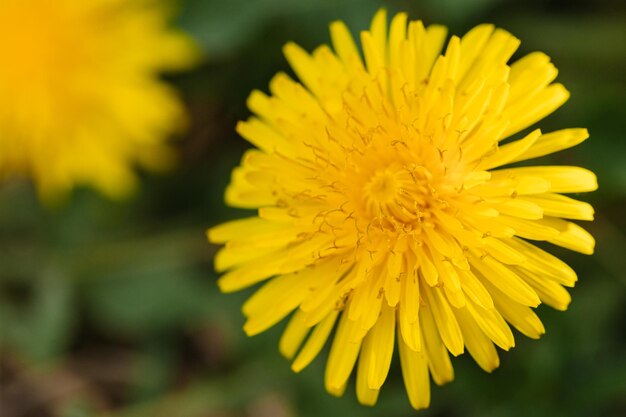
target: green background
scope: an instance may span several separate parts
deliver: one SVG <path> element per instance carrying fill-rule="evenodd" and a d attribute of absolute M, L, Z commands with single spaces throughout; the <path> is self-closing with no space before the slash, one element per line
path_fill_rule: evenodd
<path fill-rule="evenodd" d="M 181 165 L 168 176 L 142 175 L 142 189 L 128 201 L 112 202 L 87 189 L 78 189 L 59 207 L 43 207 L 29 182 L 9 182 L 0 187 L 0 415 L 6 417 L 87 416 L 150 417 L 427 416 L 626 416 L 626 93 L 626 9 L 622 0 L 581 1 L 429 0 L 418 1 L 330 0 L 180 0 L 176 22 L 195 38 L 205 54 L 203 64 L 193 72 L 167 77 L 183 94 L 192 120 L 189 133 L 175 141 L 181 152 Z M 347 22 L 354 32 L 366 28 L 374 12 L 383 5 L 391 13 L 406 9 L 411 17 L 448 25 L 451 33 L 461 34 L 478 23 L 490 22 L 507 29 L 523 41 L 516 57 L 535 50 L 547 52 L 561 72 L 558 79 L 573 93 L 569 103 L 538 125 L 545 131 L 568 127 L 588 127 L 592 138 L 578 147 L 548 158 L 544 162 L 582 165 L 597 172 L 600 190 L 582 198 L 594 204 L 598 219 L 587 227 L 597 239 L 597 253 L 590 257 L 556 249 L 552 250 L 575 268 L 580 276 L 569 310 L 563 314 L 541 305 L 538 310 L 548 333 L 538 342 L 516 333 L 517 347 L 501 354 L 501 367 L 491 374 L 483 373 L 467 354 L 453 360 L 457 380 L 441 388 L 433 385 L 431 409 L 416 412 L 408 405 L 396 357 L 376 408 L 358 406 L 352 384 L 343 398 L 330 397 L 323 390 L 324 353 L 300 375 L 293 374 L 276 349 L 282 325 L 251 339 L 243 335 L 240 304 L 252 291 L 220 295 L 210 261 L 216 249 L 205 242 L 205 228 L 246 213 L 223 206 L 222 191 L 247 144 L 234 133 L 235 122 L 248 116 L 244 100 L 253 88 L 265 89 L 274 72 L 288 70 L 280 47 L 290 39 L 309 49 L 329 41 L 327 23 L 338 18 Z"/>

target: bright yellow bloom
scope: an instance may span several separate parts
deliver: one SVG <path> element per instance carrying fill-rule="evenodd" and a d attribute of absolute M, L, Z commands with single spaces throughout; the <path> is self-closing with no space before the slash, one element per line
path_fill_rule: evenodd
<path fill-rule="evenodd" d="M 183 107 L 174 91 L 159 79 L 159 72 L 188 68 L 196 58 L 196 51 L 189 39 L 180 33 L 167 28 L 168 14 L 163 5 L 151 0 L 1 0 L 0 5 L 0 53 L 2 57 L 0 68 L 0 177 L 18 174 L 32 176 L 43 197 L 51 197 L 68 190 L 77 184 L 90 185 L 113 197 L 124 195 L 132 189 L 136 181 L 131 165 L 136 164 L 155 169 L 163 168 L 172 163 L 172 153 L 164 140 L 184 123 Z"/>
<path fill-rule="evenodd" d="M 449 353 L 456 356 L 467 350 L 481 367 L 490 372 L 500 364 L 495 346 L 507 350 L 515 345 L 509 324 L 530 338 L 539 338 L 545 329 L 532 309 L 542 302 L 564 311 L 571 299 L 564 286 L 573 286 L 577 275 L 565 263 L 528 242 L 537 239 L 590 255 L 595 240 L 579 226 L 564 219 L 593 220 L 592 206 L 560 194 L 592 191 L 598 187 L 593 172 L 570 166 L 499 167 L 549 154 L 578 144 L 588 137 L 586 129 L 567 129 L 545 134 L 536 129 L 506 141 L 563 105 L 569 94 L 561 84 L 551 84 L 558 72 L 544 53 L 532 53 L 507 66 L 520 40 L 491 25 L 480 25 L 461 38 L 453 37 L 441 55 L 447 29 L 436 25 L 425 28 L 420 20 L 408 23 L 406 14 L 395 15 L 388 29 L 384 11 L 374 17 L 370 31 L 361 32 L 364 61 L 344 24 L 337 21 L 330 26 L 333 49 L 322 45 L 310 55 L 292 43 L 285 45 L 284 53 L 302 84 L 280 73 L 270 82 L 271 97 L 254 90 L 247 103 L 256 116 L 238 125 L 238 132 L 258 148 L 246 152 L 226 192 L 226 201 L 235 207 L 258 208 L 258 216 L 219 225 L 208 231 L 210 241 L 225 244 L 215 258 L 222 291 L 235 291 L 269 279 L 242 307 L 247 319 L 244 329 L 250 336 L 263 331 L 293 312 L 279 344 L 282 354 L 293 360 L 292 369 L 298 373 L 316 357 L 336 326 L 324 381 L 328 392 L 341 396 L 356 365 L 356 394 L 362 404 L 374 404 L 387 375 L 396 342 L 407 392 L 413 408 L 425 408 L 430 402 L 429 374 L 438 385 L 454 379 Z"/>

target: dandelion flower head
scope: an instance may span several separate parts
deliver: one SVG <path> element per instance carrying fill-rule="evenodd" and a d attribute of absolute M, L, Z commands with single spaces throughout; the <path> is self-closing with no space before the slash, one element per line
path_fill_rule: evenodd
<path fill-rule="evenodd" d="M 363 404 L 374 405 L 390 368 L 396 345 L 408 397 L 413 408 L 426 408 L 430 402 L 430 378 L 440 385 L 455 378 L 450 357 L 467 352 L 488 372 L 500 365 L 496 346 L 506 351 L 515 345 L 511 326 L 530 338 L 540 338 L 545 329 L 533 309 L 542 302 L 564 311 L 571 299 L 564 287 L 573 287 L 577 276 L 569 266 L 531 242 L 544 241 L 586 254 L 593 253 L 594 239 L 571 220 L 593 220 L 592 206 L 561 194 L 596 190 L 596 178 L 590 171 L 574 166 L 504 166 L 549 154 L 578 144 L 588 137 L 586 129 L 576 128 L 547 132 L 525 130 L 561 106 L 570 96 L 562 85 L 554 82 L 558 72 L 545 53 L 535 52 L 507 65 L 520 42 L 508 32 L 484 23 L 461 37 L 452 36 L 445 48 L 446 28 L 436 25 L 425 27 L 420 20 L 408 22 L 405 13 L 396 14 L 389 25 L 384 10 L 374 16 L 370 29 L 359 34 L 363 57 L 343 22 L 331 23 L 332 49 L 324 44 L 309 54 L 291 42 L 283 50 L 300 83 L 281 72 L 270 81 L 271 96 L 255 90 L 247 102 L 254 116 L 236 126 L 239 133 L 256 147 L 246 152 L 227 189 L 226 200 L 232 206 L 259 210 L 256 216 L 220 224 L 207 232 L 211 242 L 226 244 L 215 256 L 216 269 L 224 273 L 218 283 L 223 292 L 235 291 L 266 281 L 243 306 L 246 334 L 258 334 L 290 315 L 278 347 L 297 373 L 309 364 L 332 338 L 325 374 L 326 391 L 341 396 L 355 371 L 357 399 Z"/>
<path fill-rule="evenodd" d="M 154 169 L 164 168 L 172 162 L 172 153 L 165 143 L 167 137 L 182 126 L 184 116 L 181 103 L 174 91 L 159 79 L 160 72 L 187 68 L 195 61 L 197 52 L 188 37 L 167 27 L 169 14 L 163 4 L 150 0 L 3 0 L 0 4 L 0 49 L 4 60 L 0 68 L 0 176 L 22 175 L 32 177 L 42 197 L 54 197 L 79 184 L 92 186 L 112 197 L 124 196 L 132 189 L 136 181 L 132 168 L 135 164 Z"/>

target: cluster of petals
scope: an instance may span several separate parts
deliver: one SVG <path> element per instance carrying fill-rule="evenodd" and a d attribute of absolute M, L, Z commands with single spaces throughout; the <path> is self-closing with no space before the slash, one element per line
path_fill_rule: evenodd
<path fill-rule="evenodd" d="M 446 27 L 408 20 L 405 13 L 396 14 L 389 24 L 384 10 L 376 14 L 369 30 L 360 33 L 361 53 L 345 24 L 337 21 L 330 26 L 332 49 L 324 44 L 310 54 L 291 42 L 283 50 L 299 81 L 279 72 L 270 82 L 270 95 L 254 90 L 247 103 L 254 115 L 236 130 L 255 147 L 246 152 L 227 189 L 226 200 L 232 206 L 258 210 L 254 216 L 221 224 L 208 231 L 210 241 L 224 245 L 214 258 L 221 289 L 229 293 L 266 281 L 243 306 L 246 334 L 256 335 L 290 316 L 278 347 L 297 373 L 307 366 L 332 338 L 324 382 L 329 393 L 341 396 L 355 371 L 357 399 L 364 404 L 374 404 L 389 371 L 396 346 L 408 396 L 413 408 L 426 408 L 430 401 L 430 378 L 440 385 L 454 378 L 450 357 L 468 351 L 482 369 L 490 372 L 500 364 L 496 347 L 507 350 L 515 345 L 511 326 L 530 338 L 539 338 L 545 331 L 533 308 L 543 303 L 564 311 L 571 300 L 565 287 L 572 287 L 578 277 L 568 265 L 531 242 L 543 241 L 586 254 L 593 253 L 594 239 L 572 220 L 593 220 L 592 206 L 561 194 L 587 192 L 598 188 L 593 172 L 574 166 L 507 165 L 536 158 L 579 144 L 588 137 L 586 129 L 574 128 L 545 133 L 528 128 L 561 106 L 569 98 L 568 90 L 554 81 L 558 72 L 545 54 L 535 51 L 508 65 L 520 42 L 508 32 L 488 24 L 477 26 L 461 38 L 453 36 L 444 48 Z"/>
<path fill-rule="evenodd" d="M 162 72 L 189 68 L 197 59 L 198 52 L 190 38 L 168 26 L 170 16 L 164 4 L 150 0 L 1 0 L 0 5 L 0 50 L 4 59 L 0 69 L 0 177 L 25 176 L 32 178 L 43 199 L 55 199 L 77 185 L 92 186 L 110 197 L 120 197 L 128 194 L 138 182 L 133 168 L 137 165 L 150 169 L 164 169 L 172 164 L 174 155 L 166 140 L 186 124 L 182 104 L 176 92 L 161 79 Z"/>

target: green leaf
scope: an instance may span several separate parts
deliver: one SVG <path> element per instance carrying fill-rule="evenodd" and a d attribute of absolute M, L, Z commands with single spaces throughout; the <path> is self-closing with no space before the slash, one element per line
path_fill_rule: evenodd
<path fill-rule="evenodd" d="M 0 340 L 0 346 L 5 347 L 30 360 L 39 361 L 54 358 L 65 350 L 70 341 L 75 322 L 75 313 L 72 287 L 66 278 L 59 270 L 44 269 L 39 276 L 31 280 L 23 278 L 12 278 L 5 276 L 0 279 L 0 286 L 4 287 L 3 295 L 0 299 L 0 332 L 3 336 Z M 6 293 L 6 289 L 16 284 L 20 286 L 26 286 L 25 291 L 30 292 L 26 300 L 16 300 Z M 14 282 L 16 280 L 25 282 Z"/>

